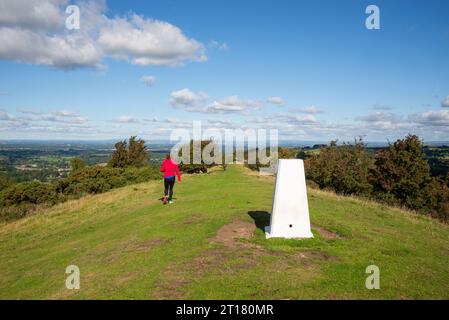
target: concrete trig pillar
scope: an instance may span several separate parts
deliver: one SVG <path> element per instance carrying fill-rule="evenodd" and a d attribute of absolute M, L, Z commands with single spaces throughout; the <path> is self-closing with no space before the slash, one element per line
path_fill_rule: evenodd
<path fill-rule="evenodd" d="M 304 167 L 303 161 L 298 159 L 281 159 L 279 162 L 274 195 L 270 226 L 265 228 L 266 234 L 266 238 L 312 238 L 313 235 L 311 231 L 307 195 Z"/>

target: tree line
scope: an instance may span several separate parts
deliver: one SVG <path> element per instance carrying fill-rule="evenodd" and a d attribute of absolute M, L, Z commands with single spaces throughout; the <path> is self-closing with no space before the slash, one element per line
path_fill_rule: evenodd
<path fill-rule="evenodd" d="M 328 146 L 322 147 L 318 153 L 306 158 L 305 163 L 306 177 L 322 189 L 330 189 L 338 193 L 346 195 L 357 195 L 377 200 L 389 204 L 402 206 L 433 217 L 445 222 L 449 222 L 449 172 L 444 179 L 431 175 L 429 163 L 425 160 L 423 152 L 423 142 L 415 135 L 409 135 L 403 139 L 399 139 L 374 155 L 368 152 L 362 139 L 356 140 L 353 144 L 345 143 L 337 146 L 337 141 L 332 141 Z"/>

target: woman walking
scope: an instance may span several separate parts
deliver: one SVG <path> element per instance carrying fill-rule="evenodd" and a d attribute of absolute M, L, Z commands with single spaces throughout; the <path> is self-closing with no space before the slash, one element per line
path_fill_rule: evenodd
<path fill-rule="evenodd" d="M 175 176 L 177 176 L 179 182 L 181 182 L 181 177 L 177 163 L 171 158 L 170 154 L 166 154 L 166 158 L 162 163 L 161 170 L 164 174 L 164 191 L 163 204 L 172 203 L 173 191 L 174 186 L 175 182 Z M 166 198 L 168 194 L 168 199 Z"/>

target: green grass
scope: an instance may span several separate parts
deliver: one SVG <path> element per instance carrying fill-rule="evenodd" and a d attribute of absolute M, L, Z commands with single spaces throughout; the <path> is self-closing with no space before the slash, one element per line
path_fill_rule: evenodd
<path fill-rule="evenodd" d="M 49 210 L 12 223 L 0 224 L 0 298 L 25 299 L 154 299 L 176 298 L 223 299 L 402 299 L 449 298 L 449 226 L 427 218 L 377 204 L 309 189 L 309 203 L 312 223 L 340 236 L 330 239 L 314 229 L 314 239 L 300 240 L 265 239 L 261 228 L 256 228 L 251 238 L 241 240 L 233 248 L 211 241 L 221 227 L 236 221 L 243 221 L 261 227 L 268 221 L 271 208 L 274 179 L 270 177 L 260 177 L 238 166 L 230 166 L 226 170 L 204 175 L 186 176 L 183 182 L 175 186 L 176 198 L 174 205 L 164 206 L 159 201 L 162 182 L 157 181 L 124 187 L 107 193 L 61 204 Z M 81 269 L 81 290 L 67 290 L 65 286 L 65 268 L 72 263 Z M 381 290 L 367 290 L 365 286 L 365 268 L 372 264 L 378 265 L 381 273 Z"/>

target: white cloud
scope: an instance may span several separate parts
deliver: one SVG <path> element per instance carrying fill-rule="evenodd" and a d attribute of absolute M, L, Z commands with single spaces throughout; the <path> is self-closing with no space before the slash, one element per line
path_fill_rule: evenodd
<path fill-rule="evenodd" d="M 5 111 L 0 109 L 0 120 L 3 121 L 13 121 L 14 119 L 10 114 Z"/>
<path fill-rule="evenodd" d="M 66 35 L 50 35 L 38 33 L 30 30 L 15 28 L 5 27 L 0 29 L 0 39 L 2 39 L 2 44 L 0 47 L 0 59 L 6 60 L 10 60 L 27 63 L 50 66 L 68 70 L 83 67 L 101 67 L 101 53 L 99 49 L 92 40 L 80 34 Z"/>
<path fill-rule="evenodd" d="M 442 101 L 441 106 L 444 107 L 448 107 L 449 109 L 449 96 L 448 96 Z"/>
<path fill-rule="evenodd" d="M 33 117 L 28 119 L 32 119 L 36 120 L 43 119 L 48 119 L 69 118 L 82 118 L 79 113 L 75 111 L 65 110 L 54 110 L 48 113 L 47 113 L 43 111 L 31 108 L 19 108 L 18 107 L 17 112 L 28 115 L 38 116 L 39 115 L 41 117 Z"/>
<path fill-rule="evenodd" d="M 366 115 L 362 115 L 355 117 L 356 122 L 332 122 L 322 121 L 316 118 L 314 114 L 293 114 L 278 113 L 252 119 L 248 118 L 246 121 L 248 127 L 261 128 L 267 129 L 272 128 L 278 129 L 281 137 L 318 141 L 317 140 L 329 141 L 333 139 L 350 140 L 358 136 L 364 136 L 371 140 L 384 141 L 387 139 L 395 139 L 406 136 L 409 133 L 413 133 L 425 138 L 427 141 L 432 140 L 446 140 L 449 135 L 449 109 L 439 109 L 407 115 L 403 115 L 390 113 L 377 112 Z"/>
<path fill-rule="evenodd" d="M 316 114 L 324 113 L 324 111 L 315 106 L 311 105 L 313 106 L 307 106 L 303 108 L 293 108 L 289 110 L 289 112 L 296 113 Z"/>
<path fill-rule="evenodd" d="M 302 112 L 306 113 L 313 114 L 323 113 L 323 111 L 318 108 L 317 107 L 312 105 L 313 106 L 308 106 L 303 109 Z"/>
<path fill-rule="evenodd" d="M 313 115 L 306 115 L 302 116 L 300 115 L 296 115 L 292 117 L 290 117 L 290 122 L 299 123 L 299 124 L 312 123 L 316 123 L 318 122 L 315 116 Z"/>
<path fill-rule="evenodd" d="M 79 117 L 79 113 L 77 112 L 66 110 L 57 110 L 50 112 L 54 115 L 64 117 Z"/>
<path fill-rule="evenodd" d="M 177 91 L 173 91 L 170 95 L 170 102 L 173 106 L 177 106 L 182 107 L 189 111 L 193 111 L 197 108 L 200 108 L 203 103 L 208 100 L 208 96 L 206 93 L 200 92 L 195 93 L 189 89 L 185 88 Z"/>
<path fill-rule="evenodd" d="M 161 65 L 170 66 L 182 64 L 185 61 L 204 61 L 207 59 L 204 52 L 204 46 L 194 39 L 190 39 L 185 36 L 179 28 L 166 22 L 149 19 L 145 19 L 133 13 L 129 18 L 117 18 L 109 21 L 108 25 L 102 28 L 99 33 L 98 42 L 106 54 L 115 58 L 120 59 L 130 60 L 133 64 L 146 66 L 153 65 Z"/>
<path fill-rule="evenodd" d="M 241 99 L 237 96 L 229 96 L 220 100 L 216 100 L 210 101 L 209 96 L 203 92 L 194 92 L 187 88 L 177 91 L 173 91 L 170 96 L 170 103 L 175 107 L 180 107 L 189 112 L 208 113 L 227 113 L 240 112 L 252 109 L 258 109 L 263 105 L 259 100 Z"/>
<path fill-rule="evenodd" d="M 401 115 L 390 113 L 377 112 L 372 114 L 356 117 L 356 120 L 361 121 L 362 125 L 355 124 L 351 126 L 351 132 L 360 132 L 360 134 L 374 135 L 383 137 L 388 136 L 396 138 L 403 136 L 409 133 L 413 133 L 425 137 L 429 140 L 446 140 L 449 135 L 449 109 L 440 109 L 438 110 L 433 110 L 407 115 Z"/>
<path fill-rule="evenodd" d="M 282 114 L 275 114 L 267 116 L 263 118 L 255 119 L 256 120 L 251 122 L 253 122 L 266 125 L 271 123 L 276 127 L 282 128 L 286 125 L 299 126 L 316 124 L 320 123 L 313 114 L 302 115 L 294 114 L 295 115 L 290 114 L 286 114 L 280 113 Z"/>
<path fill-rule="evenodd" d="M 205 110 L 205 112 L 240 112 L 249 109 L 259 109 L 262 105 L 261 101 L 246 99 L 248 100 L 241 99 L 237 96 L 230 96 L 225 98 L 218 101 L 213 101 Z"/>
<path fill-rule="evenodd" d="M 355 137 L 364 136 L 370 141 L 381 141 L 392 140 L 403 137 L 409 133 L 415 133 L 427 141 L 434 140 L 446 140 L 449 135 L 449 109 L 439 109 L 407 115 L 377 112 L 356 117 L 346 122 L 336 122 L 321 120 L 317 114 L 307 114 L 283 112 L 259 116 L 255 113 L 250 113 L 251 117 L 246 117 L 243 123 L 233 117 L 225 117 L 220 114 L 207 119 L 203 119 L 203 129 L 212 128 L 221 130 L 225 128 L 253 128 L 278 129 L 281 139 L 309 140 L 314 141 L 329 141 L 336 138 L 342 141 L 350 141 Z M 89 120 L 72 111 L 58 112 L 23 113 L 19 111 L 16 115 L 0 109 L 0 130 L 2 138 L 15 138 L 19 133 L 21 137 L 29 137 L 50 138 L 55 134 L 66 137 L 86 137 L 94 139 L 103 138 L 120 137 L 138 134 L 145 134 L 152 138 L 158 137 L 167 138 L 173 128 L 192 129 L 192 121 L 185 118 L 177 118 L 159 119 L 155 117 L 137 117 L 130 115 L 121 117 L 113 123 L 109 122 L 103 125 L 94 122 L 95 126 L 91 125 Z M 241 99 L 229 99 L 229 104 L 240 104 Z M 211 104 L 208 100 L 205 108 Z"/>
<path fill-rule="evenodd" d="M 138 121 L 134 116 L 130 115 L 126 115 L 119 117 L 116 121 L 116 122 L 121 123 L 126 123 L 130 124 L 134 123 L 138 123 Z"/>
<path fill-rule="evenodd" d="M 361 116 L 357 116 L 356 115 L 355 120 L 366 122 L 398 122 L 402 121 L 402 117 L 392 113 L 377 112 L 366 115 Z"/>
<path fill-rule="evenodd" d="M 152 65 L 167 66 L 180 65 L 188 61 L 207 61 L 203 44 L 192 38 L 186 37 L 178 27 L 166 22 L 143 18 L 133 13 L 123 18 L 117 17 L 111 19 L 105 16 L 106 6 L 104 1 L 82 1 L 74 2 L 80 7 L 81 17 L 81 29 L 72 31 L 65 29 L 65 7 L 69 1 L 61 0 L 3 0 L 0 4 L 0 38 L 2 42 L 0 49 L 0 59 L 54 67 L 66 70 L 88 67 L 104 68 L 102 61 L 107 57 L 129 61 L 134 64 L 147 66 Z"/>
<path fill-rule="evenodd" d="M 147 122 L 157 122 L 160 120 L 156 117 L 144 117 L 143 120 Z"/>
<path fill-rule="evenodd" d="M 364 128 L 370 130 L 379 131 L 407 129 L 412 129 L 413 127 L 412 123 L 403 116 L 392 113 L 376 112 L 371 114 L 354 117 L 356 121 L 360 121 L 364 123 Z"/>
<path fill-rule="evenodd" d="M 17 128 L 19 128 L 30 125 L 37 126 L 41 125 L 42 126 L 46 123 L 57 123 L 61 125 L 83 125 L 90 121 L 86 117 L 82 117 L 79 113 L 71 111 L 65 110 L 58 110 L 47 113 L 34 109 L 30 109 L 20 108 L 16 111 L 23 115 L 18 116 L 14 116 L 0 110 L 0 120 L 7 121 L 14 121 Z"/>
<path fill-rule="evenodd" d="M 36 115 L 38 114 L 42 114 L 45 112 L 42 112 L 42 111 L 30 108 L 18 108 L 17 111 L 24 114 L 32 114 Z"/>
<path fill-rule="evenodd" d="M 62 6 L 66 6 L 69 2 L 66 0 L 48 0 L 44 1 L 40 0 L 2 0 L 0 3 L 0 26 L 9 26 L 14 27 L 18 25 L 25 28 L 35 30 L 43 30 L 56 29 L 64 25 L 64 21 L 61 17 L 63 13 L 62 10 Z"/>
<path fill-rule="evenodd" d="M 441 126 L 445 127 L 449 129 L 449 109 L 441 109 L 439 110 L 433 110 L 421 113 L 413 114 L 409 116 L 410 120 L 419 124 L 431 127 L 433 126 L 437 126 L 437 127 Z"/>
<path fill-rule="evenodd" d="M 279 105 L 283 105 L 285 102 L 283 98 L 276 96 L 271 96 L 273 97 L 269 97 L 267 100 L 269 103 Z"/>
<path fill-rule="evenodd" d="M 229 127 L 229 129 L 232 125 L 232 123 L 231 122 L 227 120 L 217 119 L 208 119 L 208 123 L 212 126 L 215 127 Z"/>
<path fill-rule="evenodd" d="M 141 81 L 145 83 L 146 86 L 151 87 L 155 84 L 156 81 L 156 77 L 152 76 L 143 76 L 142 78 L 141 76 Z"/>
<path fill-rule="evenodd" d="M 71 124 L 84 124 L 90 121 L 86 118 L 81 116 L 69 116 L 59 115 L 51 113 L 52 114 L 45 114 L 33 115 L 17 118 L 20 120 L 27 122 L 53 122 Z"/>

